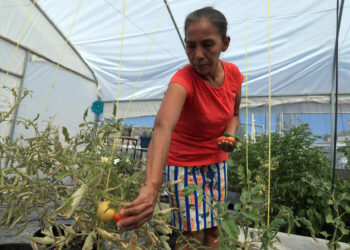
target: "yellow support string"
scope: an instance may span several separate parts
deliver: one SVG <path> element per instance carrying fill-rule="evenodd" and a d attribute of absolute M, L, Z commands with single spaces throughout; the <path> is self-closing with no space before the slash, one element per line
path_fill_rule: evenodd
<path fill-rule="evenodd" d="M 268 13 L 268 69 L 269 89 L 269 98 L 268 96 L 269 104 L 269 117 L 268 115 L 269 123 L 269 129 L 268 158 L 268 200 L 267 219 L 267 225 L 269 228 L 270 218 L 270 194 L 271 174 L 271 55 L 270 36 L 270 5 L 269 0 L 267 0 L 268 6 L 267 5 Z"/>
<path fill-rule="evenodd" d="M 115 118 L 118 118 L 119 106 L 119 102 L 120 88 L 121 72 L 122 66 L 122 62 L 123 44 L 124 34 L 125 20 L 126 4 L 126 0 L 123 0 L 123 11 L 122 28 L 121 39 L 120 56 L 119 68 L 118 79 L 118 83 L 117 98 L 116 113 Z"/>
<path fill-rule="evenodd" d="M 118 81 L 117 99 L 116 112 L 115 117 L 115 121 L 117 122 L 119 110 L 119 103 L 120 85 L 121 74 L 122 62 L 123 42 L 124 34 L 125 20 L 126 4 L 126 0 L 123 0 L 123 15 L 122 28 L 121 39 L 120 58 L 119 66 Z M 116 132 L 116 133 L 113 140 L 112 150 L 110 160 L 112 161 L 116 144 L 116 141 L 120 134 L 120 133 Z M 120 131 L 122 131 L 123 127 L 124 126 L 121 126 Z"/>
<path fill-rule="evenodd" d="M 41 119 L 41 117 L 47 105 L 49 97 L 51 93 L 53 86 L 55 82 L 57 73 L 59 68 L 61 64 L 62 59 L 70 37 L 71 33 L 76 21 L 79 11 L 81 6 L 82 0 L 80 0 L 79 3 L 78 7 L 75 13 L 75 15 L 68 34 L 65 40 L 64 46 L 61 52 L 56 68 L 52 78 L 50 84 L 46 98 L 44 104 L 40 113 L 39 112 L 39 117 L 38 124 L 40 123 Z"/>
<path fill-rule="evenodd" d="M 8 77 L 10 71 L 11 71 L 14 61 L 16 55 L 20 44 L 21 43 L 24 32 L 26 29 L 29 22 L 30 18 L 32 14 L 33 8 L 37 1 L 38 0 L 34 0 L 36 1 L 33 1 L 30 8 L 21 31 L 20 34 L 19 39 L 16 46 L 14 53 L 12 55 L 8 69 L 2 82 L 0 90 L 0 96 L 2 92 Z"/>
<path fill-rule="evenodd" d="M 161 23 L 162 23 L 168 2 L 166 0 L 166 4 L 164 8 L 160 19 L 157 25 L 156 30 L 153 36 L 151 44 L 149 48 L 145 59 L 143 63 L 142 68 L 140 72 L 131 98 L 128 105 L 125 117 L 126 117 L 130 109 L 135 93 L 140 81 L 142 75 L 152 48 Z M 125 120 L 125 118 L 124 117 L 123 124 Z"/>
<path fill-rule="evenodd" d="M 248 114 L 249 116 L 248 107 L 248 66 L 247 45 L 247 0 L 245 0 L 245 76 L 246 88 L 245 86 L 246 94 L 245 98 L 246 104 L 246 171 L 247 179 L 248 191 L 250 191 L 250 186 L 248 178 L 249 165 L 248 162 L 248 145 L 249 141 L 248 134 Z"/>
<path fill-rule="evenodd" d="M 125 116 L 122 123 L 121 128 L 121 132 L 124 125 L 125 120 L 129 111 L 136 91 L 138 86 L 145 67 L 147 63 L 151 50 L 154 44 L 155 40 L 157 34 L 161 23 L 162 23 L 168 2 L 167 2 L 163 10 L 160 20 L 157 25 L 156 30 L 152 38 L 152 41 L 147 53 L 140 72 L 134 89 L 130 100 L 128 104 L 128 106 L 126 110 Z M 115 143 L 120 134 L 120 131 L 117 136 L 117 133 L 114 138 L 112 150 L 111 158 L 111 160 L 114 153 Z M 116 115 L 115 119 L 117 120 L 118 117 Z M 117 104 L 119 101 L 119 97 L 117 100 Z M 120 85 L 120 80 L 118 84 Z M 117 111 L 118 109 L 118 104 L 117 106 Z"/>

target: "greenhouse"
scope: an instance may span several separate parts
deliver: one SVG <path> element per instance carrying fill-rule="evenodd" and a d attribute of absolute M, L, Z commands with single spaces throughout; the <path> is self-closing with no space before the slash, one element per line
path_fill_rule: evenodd
<path fill-rule="evenodd" d="M 239 127 L 235 133 L 232 152 L 228 152 L 225 200 L 221 202 L 211 197 L 199 197 L 202 189 L 196 181 L 193 185 L 185 184 L 182 196 L 207 200 L 211 205 L 213 221 L 219 223 L 217 241 L 221 249 L 350 249 L 350 2 L 344 0 L 262 1 L 166 0 L 162 1 L 108 0 L 89 1 L 77 0 L 0 0 L 0 155 L 0 249 L 175 249 L 175 242 L 182 242 L 189 249 L 198 249 L 198 243 L 190 241 L 171 222 L 179 209 L 173 208 L 172 195 L 180 184 L 176 178 L 170 182 L 164 169 L 162 182 L 152 218 L 136 229 L 124 231 L 116 225 L 119 212 L 138 197 L 147 176 L 146 165 L 155 135 L 156 117 L 175 73 L 189 64 L 188 45 L 185 41 L 185 20 L 189 13 L 209 5 L 224 14 L 227 20 L 227 34 L 230 38 L 228 48 L 220 54 L 220 60 L 236 65 L 243 76 L 239 109 Z M 176 107 L 170 105 L 170 113 L 176 113 Z"/>

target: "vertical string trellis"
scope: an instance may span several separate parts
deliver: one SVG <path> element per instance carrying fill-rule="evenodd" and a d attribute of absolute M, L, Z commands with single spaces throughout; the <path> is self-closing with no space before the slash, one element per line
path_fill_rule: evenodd
<path fill-rule="evenodd" d="M 43 105 L 38 117 L 38 122 L 40 125 L 41 117 L 47 105 L 48 100 L 52 89 L 55 82 L 57 73 L 59 68 L 61 64 L 62 59 L 70 37 L 71 33 L 76 21 L 80 8 L 82 1 L 83 0 L 80 0 L 78 7 L 75 13 L 75 15 L 68 34 L 66 37 L 63 48 L 60 54 L 55 71 L 52 77 L 46 97 Z M 23 26 L 20 33 L 20 36 L 15 49 L 12 55 L 8 69 L 4 78 L 2 82 L 0 90 L 0 94 L 1 94 L 7 80 L 9 72 L 11 71 L 14 61 L 16 55 L 24 33 L 26 29 L 33 11 L 33 9 L 37 1 L 38 0 L 34 0 L 31 5 Z"/>
<path fill-rule="evenodd" d="M 52 90 L 56 79 L 57 73 L 60 67 L 62 59 L 70 37 L 74 26 L 76 22 L 77 17 L 81 6 L 82 0 L 80 0 L 78 6 L 78 8 L 76 9 L 72 24 L 71 24 L 68 35 L 66 37 L 63 48 L 60 54 L 59 60 L 58 60 L 56 68 L 50 83 L 48 91 L 45 99 L 44 104 L 40 113 L 39 114 L 39 123 L 40 123 L 42 115 L 46 107 Z"/>
<path fill-rule="evenodd" d="M 110 161 L 112 161 L 116 145 L 116 141 L 118 137 L 119 138 L 125 122 L 125 120 L 130 109 L 135 93 L 140 81 L 143 72 L 147 62 L 157 34 L 159 29 L 159 27 L 162 22 L 166 8 L 168 4 L 166 1 L 166 5 L 163 10 L 160 21 L 158 22 L 156 30 L 152 39 L 152 41 L 147 53 L 146 57 L 144 61 L 140 72 L 134 89 L 132 95 L 132 96 L 128 104 L 119 132 L 117 131 L 115 134 L 113 141 L 112 150 L 110 158 Z M 120 62 L 119 67 L 118 84 L 117 105 L 115 118 L 116 122 L 117 122 L 119 114 L 119 105 L 120 83 L 121 71 L 122 57 L 123 39 L 124 35 L 125 17 L 126 0 L 123 0 L 123 17 L 122 32 L 121 45 Z M 110 169 L 108 175 L 107 180 L 106 189 L 108 188 L 108 184 L 111 170 Z"/>
<path fill-rule="evenodd" d="M 269 228 L 270 220 L 270 194 L 271 174 L 271 55 L 270 34 L 270 2 L 271 1 L 267 0 L 267 11 L 268 31 L 268 93 L 268 105 L 269 109 L 268 118 L 269 129 L 268 148 L 268 199 L 267 206 L 268 204 L 267 211 L 267 225 Z"/>
<path fill-rule="evenodd" d="M 129 111 L 137 88 L 140 82 L 140 80 L 147 62 L 152 48 L 155 41 L 156 36 L 158 32 L 160 25 L 161 24 L 164 17 L 165 12 L 168 5 L 168 1 L 166 1 L 166 6 L 165 6 L 161 15 L 161 17 L 157 25 L 156 30 L 152 38 L 152 41 L 149 48 L 145 59 L 142 66 L 140 73 L 139 73 L 137 81 L 130 100 L 127 108 L 125 117 L 126 117 Z M 123 124 L 124 124 L 125 119 L 124 117 Z"/>
<path fill-rule="evenodd" d="M 134 88 L 124 116 L 124 118 L 122 122 L 121 129 L 122 130 L 126 118 L 129 111 L 130 111 L 131 105 L 132 102 L 135 95 L 135 93 L 139 85 L 142 74 L 146 65 L 152 48 L 154 44 L 155 40 L 157 34 L 161 23 L 162 23 L 168 2 L 166 2 L 166 4 L 161 15 L 161 17 L 158 23 L 154 34 L 152 38 L 152 41 L 150 45 L 141 69 L 137 79 L 136 84 Z M 113 156 L 115 148 L 116 139 L 120 136 L 120 132 L 118 132 L 117 134 L 116 132 L 114 139 L 112 149 L 111 160 Z M 118 109 L 119 103 L 119 91 L 118 92 L 117 105 L 117 110 L 115 120 L 116 118 L 117 121 L 119 112 L 118 113 L 119 107 Z M 118 91 L 120 86 L 120 82 L 121 62 L 121 58 L 120 61 L 120 69 L 118 82 Z M 125 11 L 123 7 L 123 22 L 124 24 L 125 16 Z M 122 37 L 123 37 L 124 30 L 124 26 L 123 24 Z"/>
<path fill-rule="evenodd" d="M 247 42 L 247 0 L 245 0 L 245 18 L 244 16 L 245 22 L 244 20 L 245 26 L 245 81 L 246 85 L 245 87 L 246 93 L 245 97 L 246 107 L 246 150 L 246 171 L 247 179 L 248 191 L 250 191 L 250 182 L 248 179 L 249 166 L 248 159 L 249 154 L 248 150 L 249 148 L 248 143 L 249 145 L 248 130 L 248 114 L 249 116 L 248 107 L 248 61 Z"/>
<path fill-rule="evenodd" d="M 116 108 L 115 121 L 117 122 L 118 117 L 119 113 L 119 103 L 120 85 L 121 74 L 122 64 L 123 44 L 124 36 L 125 21 L 126 5 L 126 0 L 123 0 L 123 10 L 122 27 L 121 38 L 120 57 L 119 66 L 118 81 L 117 100 Z M 111 161 L 113 157 L 116 144 L 116 141 L 119 136 L 120 133 L 116 132 L 113 140 L 111 156 L 110 155 L 110 159 Z M 108 182 L 109 178 L 108 177 L 106 187 L 108 187 Z"/>

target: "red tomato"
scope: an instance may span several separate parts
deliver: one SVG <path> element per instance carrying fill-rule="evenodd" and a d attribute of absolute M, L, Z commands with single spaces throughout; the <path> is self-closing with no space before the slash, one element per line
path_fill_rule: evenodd
<path fill-rule="evenodd" d="M 226 136 L 220 136 L 217 140 L 219 142 L 221 142 L 228 139 L 227 138 Z"/>
<path fill-rule="evenodd" d="M 129 216 L 124 216 L 121 214 L 124 209 L 123 208 L 121 209 L 116 213 L 115 212 L 114 219 L 114 220 L 116 223 L 119 222 L 119 221 L 124 219 L 128 217 Z"/>
<path fill-rule="evenodd" d="M 235 143 L 235 138 L 233 137 L 227 137 L 227 140 L 230 142 Z"/>

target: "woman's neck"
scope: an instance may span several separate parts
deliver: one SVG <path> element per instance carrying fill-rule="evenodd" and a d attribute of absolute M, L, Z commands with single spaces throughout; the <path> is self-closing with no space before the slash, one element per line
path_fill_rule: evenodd
<path fill-rule="evenodd" d="M 224 81 L 224 72 L 222 63 L 219 61 L 218 61 L 215 68 L 212 72 L 207 72 L 209 73 L 205 75 L 201 75 L 199 74 L 208 84 L 214 87 L 221 87 Z"/>

